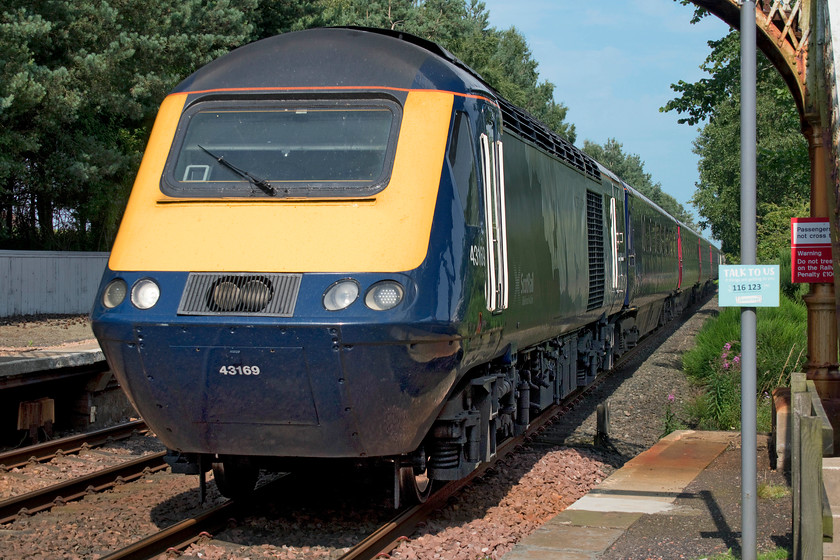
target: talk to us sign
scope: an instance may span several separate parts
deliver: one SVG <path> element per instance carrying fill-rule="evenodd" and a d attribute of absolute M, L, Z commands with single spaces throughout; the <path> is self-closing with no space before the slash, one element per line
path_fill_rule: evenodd
<path fill-rule="evenodd" d="M 833 283 L 833 275 L 832 252 L 828 218 L 791 218 L 791 249 L 792 283 Z"/>
<path fill-rule="evenodd" d="M 779 307 L 780 278 L 779 265 L 720 265 L 719 270 L 719 307 Z"/>

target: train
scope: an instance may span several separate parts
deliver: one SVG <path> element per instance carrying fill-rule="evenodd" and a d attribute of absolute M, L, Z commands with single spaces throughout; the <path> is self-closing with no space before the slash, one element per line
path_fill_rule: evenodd
<path fill-rule="evenodd" d="M 92 311 L 92 327 L 110 366 L 134 406 L 167 448 L 172 471 L 202 475 L 212 470 L 221 494 L 236 497 L 252 492 L 261 468 L 292 472 L 324 465 L 338 471 L 360 465 L 379 465 L 393 472 L 395 503 L 424 502 L 434 482 L 461 479 L 495 456 L 499 441 L 524 432 L 534 416 L 590 382 L 643 337 L 714 289 L 722 257 L 718 248 L 525 111 L 509 102 L 459 59 L 435 43 L 397 31 L 360 28 L 318 28 L 274 36 L 237 48 L 186 77 L 161 103 Z"/>

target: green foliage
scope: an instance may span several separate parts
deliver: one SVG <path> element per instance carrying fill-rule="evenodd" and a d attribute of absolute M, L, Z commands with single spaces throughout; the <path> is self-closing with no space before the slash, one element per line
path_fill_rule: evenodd
<path fill-rule="evenodd" d="M 660 438 L 664 437 L 677 430 L 686 429 L 687 427 L 678 417 L 671 407 L 674 400 L 674 395 L 668 395 L 668 402 L 666 406 L 663 429 Z"/>
<path fill-rule="evenodd" d="M 740 308 L 724 308 L 717 317 L 708 321 L 696 336 L 696 347 L 683 355 L 683 364 L 686 374 L 704 388 L 704 393 L 692 407 L 691 412 L 700 427 L 708 429 L 736 429 L 740 424 L 740 356 L 735 360 L 740 350 Z M 757 395 L 759 407 L 769 407 L 769 399 L 765 397 L 776 387 L 789 385 L 791 372 L 799 370 L 804 361 L 807 342 L 805 334 L 807 315 L 804 305 L 781 297 L 779 308 L 757 308 Z"/>
<path fill-rule="evenodd" d="M 771 500 L 784 498 L 791 495 L 791 489 L 785 485 L 773 484 L 764 482 L 757 485 L 757 496 L 762 499 L 769 499 Z"/>
<path fill-rule="evenodd" d="M 764 552 L 760 552 L 756 555 L 757 560 L 785 560 L 793 557 L 791 553 L 786 549 L 782 548 L 778 548 Z M 730 548 L 726 553 L 709 556 L 703 556 L 701 560 L 733 560 L 741 557 L 734 555 Z"/>
<path fill-rule="evenodd" d="M 792 283 L 792 276 L 791 253 L 789 248 L 782 248 L 778 252 L 780 268 L 780 291 L 783 296 L 799 304 L 804 305 L 803 297 L 809 292 L 810 285 L 805 283 Z"/>
<path fill-rule="evenodd" d="M 661 182 L 654 183 L 651 174 L 644 171 L 644 164 L 638 154 L 628 154 L 623 151 L 623 145 L 613 138 L 609 138 L 603 146 L 588 140 L 584 141 L 583 151 L 601 163 L 630 185 L 682 222 L 690 226 L 694 227 L 693 217 L 677 200 L 670 195 L 662 191 Z"/>
<path fill-rule="evenodd" d="M 91 0 L 8 0 L 0 10 L 0 248 L 23 248 L 104 250 L 110 248 L 159 103 L 176 84 L 206 63 L 247 42 L 284 32 L 319 26 L 352 25 L 398 29 L 438 42 L 482 74 L 492 86 L 574 143 L 575 127 L 565 121 L 566 107 L 553 101 L 554 85 L 538 79 L 537 66 L 523 36 L 518 31 L 490 29 L 485 5 L 477 0 L 224 0 L 212 3 L 201 0 L 110 0 L 102 3 Z"/>
<path fill-rule="evenodd" d="M 152 117 L 165 94 L 192 70 L 251 38 L 254 25 L 250 24 L 257 0 L 209 3 L 198 0 L 147 2 L 140 0 L 31 2 L 12 0 L 0 12 L 0 157 L 0 212 L 3 216 L 0 239 L 12 247 L 56 249 L 108 249 L 139 162 Z"/>
<path fill-rule="evenodd" d="M 527 110 L 551 128 L 571 141 L 576 141 L 574 125 L 565 122 L 567 111 L 565 106 L 554 101 L 554 85 L 546 81 L 540 82 L 537 65 L 523 35 L 514 28 L 503 30 L 488 27 L 488 14 L 483 3 L 476 0 L 428 0 L 421 2 L 386 0 L 322 0 L 316 4 L 322 5 L 322 23 L 330 25 L 351 25 L 394 29 L 407 32 L 438 43 L 451 52 L 480 74 L 493 87 L 513 103 Z"/>
<path fill-rule="evenodd" d="M 668 102 L 661 110 L 686 114 L 678 121 L 692 125 L 708 120 L 695 142 L 694 151 L 701 157 L 699 165 L 700 179 L 692 201 L 701 218 L 700 225 L 710 229 L 730 261 L 737 261 L 740 249 L 740 38 L 736 31 L 719 40 L 709 42 L 712 51 L 701 68 L 711 76 L 692 83 L 681 82 L 671 86 L 681 96 Z M 800 130 L 800 119 L 795 103 L 780 75 L 763 55 L 759 55 L 757 65 L 757 206 L 759 260 L 772 261 L 780 247 L 789 246 L 789 217 L 807 216 L 810 193 L 810 167 L 806 141 Z"/>

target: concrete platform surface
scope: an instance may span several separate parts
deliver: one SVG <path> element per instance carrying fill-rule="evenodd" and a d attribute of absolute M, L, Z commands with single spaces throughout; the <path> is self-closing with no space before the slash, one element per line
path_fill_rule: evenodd
<path fill-rule="evenodd" d="M 93 340 L 78 343 L 66 344 L 60 346 L 27 350 L 5 351 L 0 354 L 0 379 L 48 370 L 89 365 L 99 362 L 104 362 L 104 355 L 97 342 Z"/>
<path fill-rule="evenodd" d="M 702 432 L 685 430 L 672 433 L 627 463 L 563 512 L 518 544 L 505 556 L 504 560 L 672 558 L 701 558 L 708 554 L 740 551 L 740 434 L 736 432 Z M 761 540 L 765 546 L 787 546 L 784 538 L 788 538 L 790 497 L 772 501 L 762 500 L 759 510 Z M 765 437 L 759 441 L 759 477 L 770 472 Z M 782 472 L 772 471 L 775 483 L 786 484 Z"/>

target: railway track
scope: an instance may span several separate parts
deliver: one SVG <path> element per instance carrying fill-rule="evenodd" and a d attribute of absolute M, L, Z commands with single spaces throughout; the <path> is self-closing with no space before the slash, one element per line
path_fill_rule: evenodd
<path fill-rule="evenodd" d="M 616 361 L 613 370 L 599 376 L 595 382 L 571 395 L 567 400 L 551 408 L 532 422 L 524 434 L 507 440 L 498 447 L 496 457 L 490 462 L 483 464 L 466 478 L 448 483 L 433 493 L 425 503 L 404 509 L 350 549 L 339 560 L 372 560 L 393 550 L 398 544 L 400 539 L 410 536 L 418 526 L 447 504 L 449 500 L 476 479 L 482 477 L 498 463 L 525 443 L 531 441 L 602 384 L 612 372 L 624 366 L 636 355 L 662 341 L 651 335 L 639 343 L 635 348 Z M 146 560 L 168 551 L 182 551 L 203 538 L 210 538 L 227 527 L 232 519 L 237 519 L 243 512 L 241 505 L 234 500 L 228 500 L 220 505 L 160 531 L 107 556 L 101 560 Z M 271 491 L 274 485 L 290 482 L 283 479 L 259 489 L 259 493 Z"/>
<path fill-rule="evenodd" d="M 432 494 L 425 503 L 404 509 L 350 549 L 340 560 L 371 560 L 392 550 L 398 544 L 399 539 L 410 535 L 436 511 L 444 507 L 451 498 L 476 479 L 483 476 L 501 460 L 541 432 L 547 426 L 555 422 L 599 384 L 595 383 L 571 396 L 568 401 L 556 406 L 535 420 L 524 434 L 507 440 L 498 447 L 496 457 L 490 462 L 483 464 L 464 479 L 447 483 Z M 164 529 L 107 556 L 101 560 L 146 560 L 168 551 L 182 551 L 202 538 L 210 538 L 228 526 L 231 520 L 239 518 L 244 512 L 236 500 L 228 500 L 218 506 Z M 289 482 L 284 478 L 258 489 L 258 493 L 269 492 L 277 485 Z"/>
<path fill-rule="evenodd" d="M 612 371 L 598 377 L 594 383 L 572 395 L 567 401 L 554 407 L 531 423 L 529 430 L 521 436 L 509 440 L 499 446 L 497 456 L 494 461 L 477 470 L 465 479 L 444 486 L 431 496 L 426 504 L 403 510 L 361 539 L 342 556 L 342 560 L 355 560 L 373 558 L 393 550 L 399 543 L 400 538 L 414 534 L 418 526 L 443 507 L 466 486 L 493 469 L 515 449 L 525 443 L 537 439 L 539 434 L 562 419 L 563 415 L 572 409 L 636 356 L 653 346 L 659 345 L 669 334 L 667 327 L 641 341 L 637 347 L 617 361 Z M 240 521 L 253 513 L 253 507 L 243 508 L 243 504 L 232 501 L 226 501 L 189 518 L 169 526 L 103 558 L 108 560 L 139 559 L 151 558 L 169 550 L 184 550 L 192 544 L 205 538 L 209 541 L 216 535 L 228 528 L 232 519 Z M 280 480 L 275 484 L 292 486 L 289 476 Z M 259 488 L 259 493 L 272 491 L 270 485 Z"/>
<path fill-rule="evenodd" d="M 58 439 L 39 444 L 11 450 L 0 453 L 0 470 L 8 470 L 21 467 L 31 463 L 48 461 L 57 456 L 77 453 L 84 449 L 88 449 L 101 446 L 111 442 L 122 440 L 141 433 L 147 433 L 148 429 L 144 421 L 137 420 L 95 431 Z"/>
<path fill-rule="evenodd" d="M 115 485 L 135 480 L 147 474 L 160 471 L 168 467 L 163 459 L 165 452 L 158 452 L 95 471 L 86 475 L 70 479 L 0 501 L 0 524 L 5 524 L 15 520 L 20 515 L 30 515 L 50 508 L 54 505 L 79 499 L 92 492 L 101 491 L 111 488 Z M 148 429 L 143 421 L 136 421 L 108 428 L 6 452 L 0 454 L 0 467 L 7 471 L 46 461 L 102 446 L 117 441 L 126 439 L 139 433 L 146 433 Z"/>

